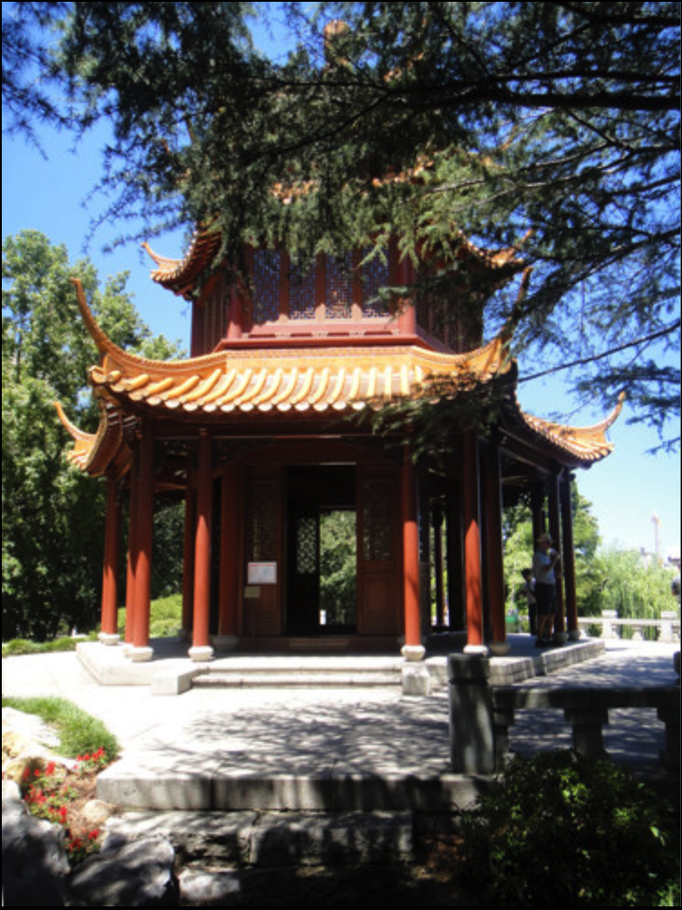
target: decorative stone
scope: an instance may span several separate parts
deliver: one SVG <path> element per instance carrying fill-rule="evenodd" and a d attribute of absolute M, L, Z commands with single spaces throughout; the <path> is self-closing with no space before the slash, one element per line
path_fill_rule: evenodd
<path fill-rule="evenodd" d="M 21 798 L 18 785 L 10 781 L 2 780 L 2 817 L 3 900 L 6 906 L 64 906 L 63 889 L 63 878 L 68 873 L 69 867 L 64 846 L 64 828 L 36 818 L 29 813 Z"/>
<path fill-rule="evenodd" d="M 191 870 L 186 870 L 180 877 L 180 906 L 229 906 L 242 889 L 241 884 L 242 873 L 238 870 L 225 870 L 206 872 L 198 872 Z"/>
<path fill-rule="evenodd" d="M 116 807 L 101 800 L 93 799 L 86 803 L 82 810 L 82 818 L 91 828 L 99 828 L 103 826 L 116 811 Z"/>

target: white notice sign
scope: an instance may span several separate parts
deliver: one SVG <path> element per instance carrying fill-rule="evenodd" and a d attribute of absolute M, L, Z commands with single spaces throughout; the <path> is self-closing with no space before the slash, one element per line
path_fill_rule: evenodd
<path fill-rule="evenodd" d="M 276 562 L 250 562 L 248 565 L 248 572 L 247 583 L 251 585 L 277 584 L 277 566 Z"/>

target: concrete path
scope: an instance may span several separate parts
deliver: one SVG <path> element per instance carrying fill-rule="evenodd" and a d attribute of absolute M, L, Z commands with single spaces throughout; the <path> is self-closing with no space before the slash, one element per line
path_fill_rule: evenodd
<path fill-rule="evenodd" d="M 300 808 L 364 809 L 371 799 L 364 787 L 372 780 L 372 800 L 394 801 L 396 790 L 398 803 L 387 808 L 410 808 L 414 801 L 410 780 L 418 779 L 435 793 L 436 801 L 466 801 L 466 794 L 443 787 L 454 784 L 449 769 L 447 689 L 442 689 L 427 697 L 407 698 L 396 688 L 193 689 L 178 697 L 155 697 L 147 686 L 99 686 L 78 662 L 75 653 L 16 657 L 3 660 L 3 695 L 55 695 L 67 698 L 102 720 L 121 742 L 122 759 L 101 776 L 104 798 L 135 804 L 136 799 L 150 800 L 154 808 Z M 609 643 L 603 657 L 533 680 L 531 684 L 560 685 L 564 682 L 604 685 L 673 684 L 678 680 L 671 657 L 680 645 Z M 653 711 L 614 711 L 604 742 L 613 755 L 636 769 L 655 770 L 664 730 Z M 511 733 L 511 748 L 521 752 L 570 744 L 570 729 L 564 724 L 562 712 L 520 712 Z M 530 652 L 529 640 L 515 648 Z M 352 788 L 349 804 L 340 804 Z M 253 806 L 254 799 L 264 800 L 263 806 Z"/>

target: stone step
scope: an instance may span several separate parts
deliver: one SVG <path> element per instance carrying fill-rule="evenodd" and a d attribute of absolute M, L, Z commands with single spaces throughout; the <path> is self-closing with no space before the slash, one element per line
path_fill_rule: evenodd
<path fill-rule="evenodd" d="M 484 778 L 445 773 L 437 774 L 402 773 L 398 771 L 368 774 L 344 771 L 309 774 L 255 772 L 246 770 L 221 772 L 218 768 L 165 768 L 158 762 L 153 763 L 151 756 L 141 753 L 119 760 L 98 776 L 97 787 L 98 798 L 132 810 L 172 811 L 177 810 L 238 812 L 245 811 L 270 812 L 336 812 L 415 811 L 447 814 L 473 803 L 488 784 Z"/>
<path fill-rule="evenodd" d="M 389 671 L 352 669 L 348 670 L 280 670 L 264 671 L 256 669 L 250 670 L 210 669 L 192 677 L 192 688 L 272 687 L 342 687 L 401 686 L 401 674 Z"/>

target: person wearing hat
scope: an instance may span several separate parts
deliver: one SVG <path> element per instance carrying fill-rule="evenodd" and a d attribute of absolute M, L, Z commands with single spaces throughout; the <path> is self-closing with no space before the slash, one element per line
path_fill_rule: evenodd
<path fill-rule="evenodd" d="M 551 547 L 552 542 L 550 536 L 542 533 L 537 539 L 536 551 L 533 558 L 533 573 L 535 577 L 535 587 L 534 592 L 536 600 L 537 618 L 537 637 L 536 646 L 541 647 L 551 644 L 556 606 L 556 573 L 555 569 L 560 558 L 558 552 Z"/>

